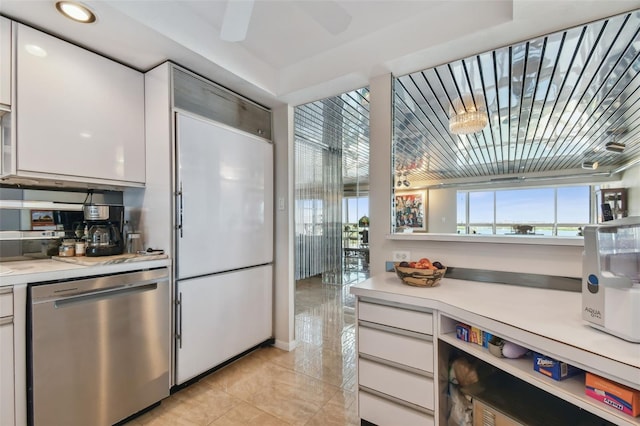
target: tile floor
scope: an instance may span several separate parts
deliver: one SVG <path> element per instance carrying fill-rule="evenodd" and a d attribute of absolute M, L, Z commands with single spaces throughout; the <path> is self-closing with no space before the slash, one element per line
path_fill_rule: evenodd
<path fill-rule="evenodd" d="M 339 286 L 322 284 L 321 279 L 316 277 L 298 281 L 296 285 L 295 323 L 297 346 L 295 350 L 288 352 L 272 347 L 259 349 L 172 395 L 151 411 L 127 423 L 127 426 L 154 425 L 206 426 L 231 425 L 323 425 L 360 425 L 356 410 L 355 339 L 354 313 L 355 299 L 349 292 L 349 285 L 365 277 L 361 274 L 345 277 L 350 284 Z"/>

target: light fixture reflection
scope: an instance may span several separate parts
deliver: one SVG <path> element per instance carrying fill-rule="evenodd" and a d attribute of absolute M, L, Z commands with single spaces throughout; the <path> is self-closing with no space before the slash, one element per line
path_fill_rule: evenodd
<path fill-rule="evenodd" d="M 23 48 L 30 54 L 37 57 L 43 58 L 47 56 L 47 54 L 46 50 L 41 47 L 37 45 L 32 44 L 28 44 Z"/>
<path fill-rule="evenodd" d="M 484 97 L 481 95 L 476 95 L 474 101 L 474 97 L 470 96 L 465 97 L 464 101 L 459 98 L 454 100 L 450 112 L 450 116 L 449 127 L 450 133 L 457 135 L 463 135 L 477 133 L 488 125 L 488 119 L 484 104 Z"/>
<path fill-rule="evenodd" d="M 594 170 L 598 168 L 598 163 L 596 160 L 595 162 L 591 161 L 583 161 L 582 166 L 583 169 Z"/>
<path fill-rule="evenodd" d="M 91 23 L 96 21 L 96 17 L 91 10 L 82 4 L 69 1 L 60 1 L 56 3 L 56 9 L 62 14 L 66 17 L 75 21 L 83 23 Z"/>

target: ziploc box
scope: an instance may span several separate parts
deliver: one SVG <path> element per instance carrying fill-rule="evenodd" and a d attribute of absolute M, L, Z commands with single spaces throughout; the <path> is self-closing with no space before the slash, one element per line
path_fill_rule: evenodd
<path fill-rule="evenodd" d="M 580 373 L 583 371 L 578 368 L 568 364 L 538 353 L 534 353 L 533 361 L 534 365 L 534 370 L 554 379 L 559 381 Z"/>
<path fill-rule="evenodd" d="M 585 393 L 589 396 L 629 415 L 636 416 L 640 416 L 640 391 L 636 390 L 601 377 L 587 372 L 586 374 Z"/>

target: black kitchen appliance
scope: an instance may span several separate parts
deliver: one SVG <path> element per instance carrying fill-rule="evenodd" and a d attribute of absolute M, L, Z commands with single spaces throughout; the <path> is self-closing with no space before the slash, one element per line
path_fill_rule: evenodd
<path fill-rule="evenodd" d="M 124 224 L 124 206 L 120 205 L 92 204 L 84 204 L 84 218 L 86 245 L 86 250 L 85 255 L 91 257 L 115 255 L 122 254 L 124 250 L 123 228 Z"/>

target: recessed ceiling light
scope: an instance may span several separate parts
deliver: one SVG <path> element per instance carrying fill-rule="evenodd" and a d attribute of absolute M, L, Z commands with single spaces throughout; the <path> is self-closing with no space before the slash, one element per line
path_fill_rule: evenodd
<path fill-rule="evenodd" d="M 608 151 L 612 152 L 619 153 L 623 152 L 625 148 L 625 144 L 613 141 L 612 142 L 608 142 L 605 146 L 605 150 Z"/>
<path fill-rule="evenodd" d="M 56 9 L 66 17 L 75 21 L 83 23 L 91 23 L 95 21 L 96 17 L 91 10 L 82 4 L 69 1 L 58 1 L 56 4 Z"/>

